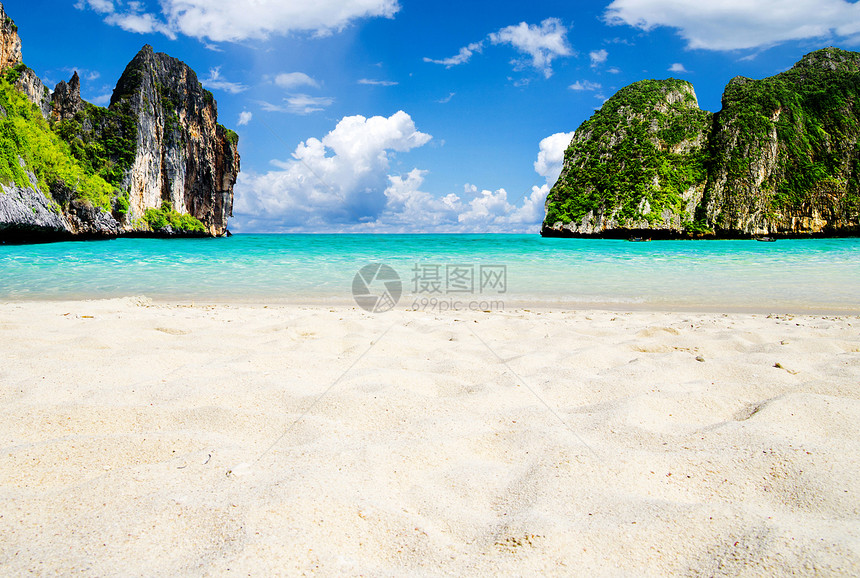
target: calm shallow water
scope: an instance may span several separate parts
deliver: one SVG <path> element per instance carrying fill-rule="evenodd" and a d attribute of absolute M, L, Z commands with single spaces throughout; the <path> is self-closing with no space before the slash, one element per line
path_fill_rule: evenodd
<path fill-rule="evenodd" d="M 143 295 L 155 299 L 181 300 L 352 303 L 352 278 L 363 265 L 375 262 L 390 265 L 402 278 L 404 295 L 400 305 L 418 298 L 502 300 L 514 304 L 577 305 L 775 311 L 860 312 L 860 239 L 781 240 L 773 244 L 750 241 L 658 241 L 644 243 L 610 240 L 544 239 L 536 235 L 239 235 L 223 239 L 129 239 L 22 246 L 0 245 L 0 300 L 105 298 Z M 445 291 L 446 272 L 456 270 L 462 275 L 474 274 L 474 293 Z M 505 266 L 506 288 L 502 293 L 499 286 L 480 288 L 481 267 Z M 432 287 L 433 270 L 440 272 L 439 293 L 430 294 L 416 286 Z"/>

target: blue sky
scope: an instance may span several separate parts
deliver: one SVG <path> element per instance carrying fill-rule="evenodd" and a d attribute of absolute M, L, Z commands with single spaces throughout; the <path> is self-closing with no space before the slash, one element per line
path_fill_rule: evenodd
<path fill-rule="evenodd" d="M 844 0 L 710 0 L 518 1 L 474 2 L 430 0 L 67 0 L 45 3 L 4 1 L 7 14 L 19 25 L 25 61 L 50 87 L 80 71 L 84 99 L 104 106 L 125 66 L 145 43 L 187 62 L 217 98 L 220 122 L 241 134 L 242 173 L 237 184 L 231 230 L 243 232 L 538 232 L 546 193 L 559 174 L 561 155 L 574 130 L 620 87 L 645 78 L 684 78 L 694 84 L 702 108 L 717 112 L 723 87 L 735 74 L 759 79 L 785 70 L 807 52 L 831 45 L 853 50 L 860 42 L 860 5 Z"/>

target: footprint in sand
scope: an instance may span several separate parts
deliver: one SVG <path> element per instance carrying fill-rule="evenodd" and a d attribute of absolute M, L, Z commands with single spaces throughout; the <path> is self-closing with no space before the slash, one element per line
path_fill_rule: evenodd
<path fill-rule="evenodd" d="M 178 329 L 158 327 L 156 327 L 155 330 L 164 333 L 171 335 L 178 335 L 176 336 L 186 335 L 191 332 L 183 330 Z"/>

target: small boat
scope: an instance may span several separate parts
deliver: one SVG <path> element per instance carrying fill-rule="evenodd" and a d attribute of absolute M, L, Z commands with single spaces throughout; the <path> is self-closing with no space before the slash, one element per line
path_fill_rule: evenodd
<path fill-rule="evenodd" d="M 650 242 L 652 238 L 636 237 L 630 237 L 627 241 L 634 242 Z"/>
<path fill-rule="evenodd" d="M 775 242 L 776 238 L 765 236 L 763 237 L 755 237 L 755 240 L 761 242 Z"/>

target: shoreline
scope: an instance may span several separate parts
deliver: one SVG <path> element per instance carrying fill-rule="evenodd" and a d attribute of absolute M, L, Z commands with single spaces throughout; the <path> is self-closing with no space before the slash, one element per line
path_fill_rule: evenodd
<path fill-rule="evenodd" d="M 575 233 L 564 227 L 558 229 L 544 224 L 539 231 L 541 237 L 549 239 L 594 239 L 617 240 L 631 240 L 639 238 L 645 241 L 745 241 L 769 238 L 780 240 L 827 239 L 847 239 L 860 237 L 860 226 L 854 226 L 842 231 L 825 231 L 801 233 L 776 231 L 756 234 L 739 232 L 701 233 L 670 229 L 630 229 L 626 228 L 610 229 L 595 233 Z"/>
<path fill-rule="evenodd" d="M 438 300 L 438 306 L 419 303 L 424 297 L 412 299 L 404 296 L 392 311 L 377 314 L 384 315 L 395 311 L 417 313 L 421 312 L 441 314 L 470 312 L 475 313 L 570 313 L 581 312 L 695 314 L 716 314 L 762 316 L 772 315 L 815 316 L 833 316 L 847 318 L 860 318 L 860 307 L 830 306 L 818 306 L 801 308 L 783 304 L 771 307 L 759 305 L 670 305 L 662 303 L 532 299 L 455 299 L 443 297 Z M 363 311 L 352 298 L 334 297 L 330 299 L 302 297 L 289 298 L 273 296 L 268 297 L 256 296 L 244 298 L 230 297 L 214 298 L 165 297 L 161 296 L 129 295 L 86 298 L 67 297 L 47 298 L 43 297 L 8 299 L 0 299 L 0 306 L 9 305 L 80 303 L 141 302 L 167 307 L 212 307 L 228 306 L 258 308 L 264 307 L 285 308 L 328 309 Z M 412 308 L 413 302 L 418 302 L 417 308 Z M 482 308 L 482 304 L 491 306 Z"/>
<path fill-rule="evenodd" d="M 816 240 L 855 239 L 860 238 L 860 228 L 837 232 L 797 233 L 773 232 L 765 234 L 744 234 L 706 235 L 656 229 L 618 229 L 594 234 L 570 233 L 568 229 L 558 230 L 544 227 L 533 233 L 507 233 L 503 232 L 483 233 L 438 232 L 434 233 L 412 232 L 337 232 L 313 231 L 282 233 L 256 232 L 233 232 L 228 229 L 224 234 L 218 235 L 192 232 L 132 231 L 115 234 L 77 234 L 47 231 L 13 231 L 6 229 L 0 231 L 0 245 L 18 246 L 99 241 L 114 241 L 120 239 L 155 239 L 180 241 L 190 239 L 226 239 L 231 237 L 292 235 L 299 236 L 363 237 L 370 236 L 393 237 L 455 237 L 510 236 L 533 235 L 542 239 L 595 240 L 628 241 L 639 238 L 648 242 L 719 241 L 748 241 L 766 238 L 781 240 Z"/>
<path fill-rule="evenodd" d="M 7 574 L 72 572 L 152 574 L 295 573 L 352 574 L 560 574 L 576 573 L 715 574 L 860 574 L 860 391 L 860 320 L 855 317 L 604 311 L 406 312 L 370 314 L 356 307 L 183 304 L 128 298 L 115 300 L 0 303 L 0 401 L 6 418 L 0 425 L 0 568 Z"/>

